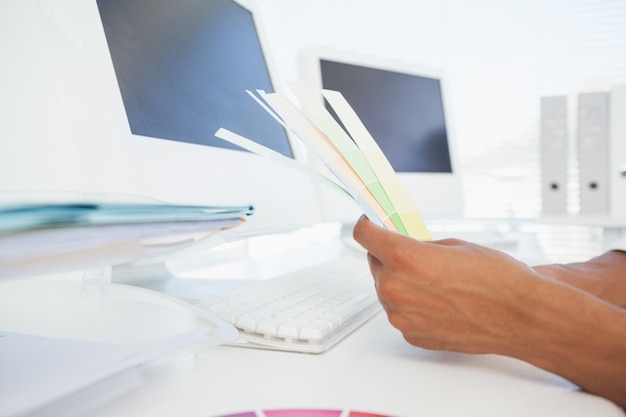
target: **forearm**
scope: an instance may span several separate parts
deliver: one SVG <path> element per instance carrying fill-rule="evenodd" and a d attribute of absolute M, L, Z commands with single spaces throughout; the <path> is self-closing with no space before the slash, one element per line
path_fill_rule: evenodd
<path fill-rule="evenodd" d="M 626 307 L 626 252 L 612 251 L 585 262 L 566 264 L 555 264 L 538 266 L 534 267 L 535 271 L 542 275 L 568 284 L 581 289 L 613 304 L 619 306 Z"/>
<path fill-rule="evenodd" d="M 515 356 L 542 368 L 560 375 L 576 384 L 588 392 L 607 398 L 626 408 L 626 311 L 576 289 L 555 285 L 549 284 L 537 291 L 536 303 L 531 308 L 536 319 L 532 321 L 534 325 L 520 332 L 520 349 Z"/>

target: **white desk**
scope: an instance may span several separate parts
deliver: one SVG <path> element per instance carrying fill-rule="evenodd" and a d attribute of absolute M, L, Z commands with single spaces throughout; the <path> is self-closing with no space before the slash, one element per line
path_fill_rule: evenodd
<path fill-rule="evenodd" d="M 311 355 L 225 346 L 202 349 L 198 347 L 176 355 L 174 360 L 144 370 L 140 386 L 86 414 L 92 417 L 147 416 L 196 416 L 209 417 L 253 410 L 287 408 L 347 409 L 400 417 L 464 416 L 497 417 L 531 416 L 606 417 L 624 415 L 622 410 L 607 400 L 581 392 L 568 381 L 517 360 L 491 355 L 472 355 L 428 351 L 410 346 L 395 329 L 388 324 L 384 313 L 380 313 L 329 351 L 320 355 Z M 254 264 L 255 275 L 278 266 L 288 269 L 335 256 L 347 248 L 336 241 L 314 241 L 301 245 L 300 235 L 283 239 L 290 247 L 285 251 L 248 262 Z M 102 396 L 80 393 L 74 399 L 74 410 Z M 226 269 L 239 277 L 245 277 L 252 269 L 230 265 Z M 275 251 L 273 245 L 263 240 L 259 246 L 263 250 Z M 210 268 L 198 269 L 200 276 L 210 276 Z M 217 271 L 221 275 L 225 269 L 218 266 Z M 57 414 L 67 416 L 67 409 Z M 246 253 L 253 258 L 253 250 Z"/>
<path fill-rule="evenodd" d="M 94 417 L 121 416 L 213 416 L 247 410 L 283 408 L 346 408 L 401 417 L 426 416 L 508 416 L 586 416 L 623 416 L 621 409 L 601 398 L 580 392 L 569 382 L 520 361 L 491 355 L 481 356 L 426 351 L 409 346 L 381 313 L 325 354 L 311 355 L 221 346 L 204 351 L 155 368 L 150 372 L 143 386 L 89 414 Z"/>

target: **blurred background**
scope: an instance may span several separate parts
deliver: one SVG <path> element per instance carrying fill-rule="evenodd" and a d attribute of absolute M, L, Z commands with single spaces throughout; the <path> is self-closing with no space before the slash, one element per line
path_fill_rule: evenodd
<path fill-rule="evenodd" d="M 387 0 L 383 2 L 348 0 L 263 0 L 258 3 L 271 50 L 283 80 L 298 79 L 297 58 L 301 51 L 310 47 L 323 47 L 443 69 L 447 81 L 448 117 L 457 146 L 462 170 L 466 216 L 470 218 L 533 219 L 541 218 L 540 100 L 542 96 L 563 95 L 570 97 L 568 113 L 576 114 L 576 95 L 582 91 L 602 90 L 626 81 L 626 3 L 622 0 L 479 0 L 468 2 L 461 0 Z M 542 245 L 552 260 L 580 259 L 601 251 L 606 230 L 604 225 L 564 222 L 561 224 L 539 224 L 535 225 Z M 575 117 L 569 117 L 568 212 L 575 215 L 578 211 L 578 173 Z"/>

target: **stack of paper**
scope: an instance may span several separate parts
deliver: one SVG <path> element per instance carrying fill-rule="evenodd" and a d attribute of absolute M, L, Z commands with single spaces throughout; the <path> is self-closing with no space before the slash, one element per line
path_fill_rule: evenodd
<path fill-rule="evenodd" d="M 311 174 L 327 184 L 339 189 L 356 201 L 370 219 L 390 229 L 421 240 L 431 240 L 430 233 L 387 159 L 349 104 L 340 93 L 323 89 L 322 94 L 341 120 L 343 127 L 338 123 L 324 106 L 317 92 L 299 83 L 292 83 L 291 88 L 309 114 L 304 113 L 285 96 L 277 93 L 268 94 L 259 90 L 256 95 L 248 91 L 251 96 L 280 123 L 303 141 L 307 147 L 321 159 L 335 176 L 337 181 L 313 172 Z M 290 165 L 300 170 L 308 170 L 304 166 L 254 142 L 222 128 L 216 132 L 216 136 L 253 152 Z"/>
<path fill-rule="evenodd" d="M 123 394 L 144 382 L 143 365 L 201 341 L 205 347 L 236 340 L 237 332 L 235 328 L 201 309 L 169 296 L 137 287 L 112 283 L 106 285 L 58 280 L 21 279 L 0 281 L 0 371 L 0 417 L 42 415 L 50 416 L 85 415 L 104 402 Z M 81 397 L 70 397 L 79 391 Z"/>
<path fill-rule="evenodd" d="M 193 206 L 145 203 L 78 203 L 53 203 L 13 205 L 0 206 L 0 278 L 12 278 L 18 276 L 132 262 L 148 258 L 152 260 L 194 244 L 212 234 L 233 228 L 244 223 L 245 218 L 253 213 L 253 206 Z"/>
<path fill-rule="evenodd" d="M 253 206 L 196 206 L 161 204 L 88 203 L 79 202 L 62 204 L 50 203 L 0 206 L 0 234 L 12 233 L 29 230 L 54 227 L 94 226 L 147 223 L 211 221 L 229 219 L 240 219 L 253 213 Z"/>

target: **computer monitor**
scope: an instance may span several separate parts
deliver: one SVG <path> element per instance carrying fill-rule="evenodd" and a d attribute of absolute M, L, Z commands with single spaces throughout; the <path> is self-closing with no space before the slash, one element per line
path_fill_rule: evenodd
<path fill-rule="evenodd" d="M 2 122 L 0 128 L 0 189 L 7 189 L 135 194 L 174 203 L 218 205 L 253 205 L 256 211 L 237 232 L 248 235 L 299 228 L 321 220 L 315 182 L 305 175 L 213 137 L 218 128 L 225 127 L 306 164 L 308 156 L 298 141 L 292 141 L 280 125 L 246 94 L 245 89 L 274 91 L 278 80 L 255 9 L 247 0 L 87 0 L 64 2 L 21 1 L 0 4 L 0 44 L 4 63 L 0 68 Z"/>
<path fill-rule="evenodd" d="M 300 72 L 302 80 L 312 86 L 341 92 L 353 108 L 387 157 L 405 186 L 418 210 L 426 220 L 447 219 L 459 219 L 463 214 L 463 200 L 461 180 L 449 112 L 447 112 L 444 79 L 441 71 L 425 69 L 403 63 L 324 48 L 312 48 L 303 51 L 299 59 Z M 331 195 L 325 195 L 324 200 L 325 215 L 332 217 L 344 216 L 348 221 L 356 214 L 347 206 L 344 213 L 339 211 L 338 204 Z"/>

